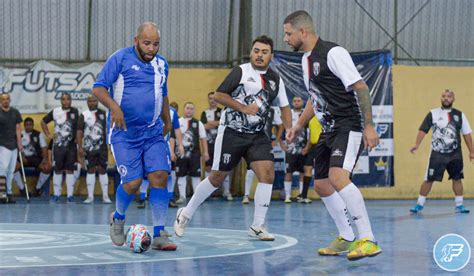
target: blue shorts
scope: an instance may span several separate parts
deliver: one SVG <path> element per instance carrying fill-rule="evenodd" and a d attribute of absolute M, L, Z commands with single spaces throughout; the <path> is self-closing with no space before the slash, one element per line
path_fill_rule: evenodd
<path fill-rule="evenodd" d="M 111 150 L 115 158 L 117 169 L 121 176 L 121 183 L 127 183 L 138 178 L 142 178 L 150 173 L 158 171 L 165 171 L 170 173 L 171 162 L 168 144 L 164 141 L 162 137 L 155 137 L 135 142 L 130 142 L 122 141 L 111 144 Z"/>

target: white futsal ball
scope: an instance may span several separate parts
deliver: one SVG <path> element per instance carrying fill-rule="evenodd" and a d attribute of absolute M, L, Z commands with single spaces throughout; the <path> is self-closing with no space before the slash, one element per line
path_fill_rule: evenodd
<path fill-rule="evenodd" d="M 133 252 L 137 253 L 141 253 L 146 251 L 150 248 L 152 240 L 151 236 L 148 231 L 145 225 L 139 224 L 135 224 L 131 226 L 127 229 L 126 236 L 126 243 L 127 247 L 131 249 Z"/>

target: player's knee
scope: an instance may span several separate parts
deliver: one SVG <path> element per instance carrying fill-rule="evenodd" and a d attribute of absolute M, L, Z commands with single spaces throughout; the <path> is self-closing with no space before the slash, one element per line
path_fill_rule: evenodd
<path fill-rule="evenodd" d="M 96 172 L 96 168 L 89 168 L 87 171 L 88 174 L 95 174 Z"/>
<path fill-rule="evenodd" d="M 217 187 L 221 186 L 225 179 L 228 174 L 225 172 L 215 171 L 211 171 L 211 172 L 208 179 L 213 186 Z"/>
<path fill-rule="evenodd" d="M 331 169 L 329 173 L 329 180 L 333 186 L 340 187 L 342 187 L 350 183 L 350 180 L 348 175 L 343 169 L 339 168 L 335 169 Z"/>

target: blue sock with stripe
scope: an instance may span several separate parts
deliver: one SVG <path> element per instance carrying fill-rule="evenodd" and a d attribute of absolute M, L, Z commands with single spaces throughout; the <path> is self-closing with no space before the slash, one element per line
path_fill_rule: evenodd
<path fill-rule="evenodd" d="M 160 230 L 164 230 L 164 226 L 166 221 L 166 216 L 168 209 L 168 205 L 169 201 L 167 188 L 152 188 L 151 189 L 149 198 L 152 209 L 153 225 L 154 229 L 154 233 L 153 237 L 158 237 L 160 234 Z"/>
<path fill-rule="evenodd" d="M 125 219 L 125 213 L 130 203 L 135 197 L 135 195 L 131 195 L 126 192 L 123 188 L 124 184 L 120 184 L 116 192 L 116 210 L 114 214 L 114 219 L 123 220 Z"/>

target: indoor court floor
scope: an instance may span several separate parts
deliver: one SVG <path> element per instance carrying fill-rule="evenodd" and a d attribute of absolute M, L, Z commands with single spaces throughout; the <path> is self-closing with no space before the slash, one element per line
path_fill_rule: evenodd
<path fill-rule="evenodd" d="M 428 200 L 422 214 L 412 215 L 409 210 L 416 200 L 377 200 L 367 201 L 368 210 L 375 235 L 383 251 L 379 256 L 350 262 L 344 256 L 328 257 L 317 256 L 317 248 L 328 244 L 337 234 L 335 226 L 321 201 L 317 200 L 307 205 L 295 203 L 286 204 L 281 201 L 272 201 L 267 218 L 268 229 L 277 236 L 274 242 L 255 241 L 246 235 L 253 217 L 253 203 L 243 206 L 238 198 L 231 203 L 215 198 L 208 200 L 198 209 L 183 238 L 172 237 L 179 247 L 176 252 L 149 251 L 142 254 L 136 254 L 124 247 L 112 246 L 108 234 L 108 217 L 116 205 L 104 205 L 98 201 L 91 205 L 79 203 L 51 203 L 45 198 L 34 198 L 28 205 L 24 199 L 19 199 L 17 204 L 0 205 L 0 275 L 327 275 L 331 274 L 352 275 L 435 275 L 448 273 L 438 267 L 433 258 L 433 247 L 437 239 L 448 233 L 456 233 L 466 238 L 470 244 L 474 246 L 474 223 L 473 214 L 454 214 L 454 200 Z M 133 202 L 128 209 L 126 225 L 137 223 L 151 225 L 151 208 L 137 209 Z M 457 274 L 470 276 L 474 268 L 474 261 L 472 257 L 469 263 Z M 171 234 L 176 209 L 170 209 L 167 222 L 167 229 Z M 466 208 L 474 209 L 474 200 L 465 200 Z"/>

